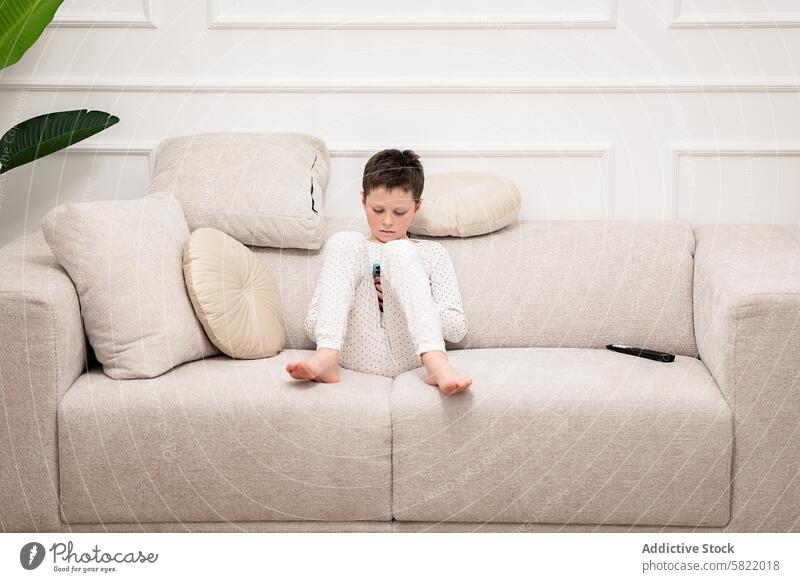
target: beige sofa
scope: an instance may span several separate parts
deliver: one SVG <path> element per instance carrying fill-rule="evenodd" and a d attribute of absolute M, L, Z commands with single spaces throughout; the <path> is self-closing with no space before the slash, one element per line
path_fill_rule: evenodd
<path fill-rule="evenodd" d="M 11 531 L 800 531 L 800 252 L 797 239 L 778 227 L 728 225 L 691 227 L 687 221 L 519 221 L 493 234 L 466 239 L 443 239 L 457 271 L 470 331 L 460 343 L 447 345 L 451 360 L 475 381 L 468 392 L 446 398 L 424 382 L 423 367 L 391 379 L 343 370 L 336 385 L 295 381 L 285 371 L 286 362 L 308 356 L 315 347 L 303 332 L 303 321 L 320 267 L 321 251 L 254 248 L 280 285 L 287 325 L 285 349 L 273 358 L 243 361 L 222 356 L 186 363 L 155 379 L 114 381 L 103 374 L 86 342 L 75 287 L 53 257 L 38 229 L 0 250 L 0 412 L 0 526 Z M 659 363 L 606 350 L 613 342 L 677 353 L 673 363 Z M 327 235 L 344 229 L 368 232 L 360 219 L 327 219 Z"/>

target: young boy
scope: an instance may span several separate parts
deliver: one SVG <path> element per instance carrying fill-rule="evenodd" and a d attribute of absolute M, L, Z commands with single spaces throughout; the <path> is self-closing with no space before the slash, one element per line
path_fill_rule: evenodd
<path fill-rule="evenodd" d="M 445 247 L 436 241 L 408 239 L 407 231 L 422 203 L 424 172 L 418 155 L 409 150 L 388 149 L 373 155 L 365 166 L 361 196 L 371 234 L 370 239 L 355 231 L 336 232 L 325 242 L 321 272 L 305 323 L 306 333 L 318 347 L 310 360 L 289 362 L 285 369 L 294 378 L 330 383 L 339 381 L 338 365 L 348 369 L 392 377 L 424 364 L 427 372 L 425 381 L 447 395 L 465 391 L 473 381 L 459 372 L 448 362 L 443 339 L 456 343 L 466 335 L 467 324 L 453 267 Z M 380 263 L 381 273 L 372 277 L 374 263 Z"/>

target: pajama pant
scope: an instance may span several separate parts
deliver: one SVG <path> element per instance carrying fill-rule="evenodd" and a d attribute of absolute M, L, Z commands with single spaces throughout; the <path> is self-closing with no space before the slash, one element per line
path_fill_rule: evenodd
<path fill-rule="evenodd" d="M 357 231 L 340 231 L 330 236 L 324 245 L 322 263 L 313 302 L 305 321 L 305 331 L 316 346 L 340 350 L 339 366 L 347 369 L 394 378 L 399 374 L 422 366 L 421 354 L 433 350 L 446 351 L 438 311 L 432 296 L 430 283 L 423 259 L 415 243 L 403 239 L 374 244 Z M 381 269 L 380 277 L 383 297 L 383 313 L 379 308 L 377 293 L 372 275 L 372 257 L 380 259 Z"/>

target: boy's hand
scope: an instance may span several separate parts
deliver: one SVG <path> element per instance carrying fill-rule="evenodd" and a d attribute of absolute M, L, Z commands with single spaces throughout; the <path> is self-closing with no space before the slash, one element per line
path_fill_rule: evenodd
<path fill-rule="evenodd" d="M 382 309 L 382 305 L 383 301 L 382 296 L 382 289 L 381 285 L 380 276 L 374 276 L 374 281 L 378 296 L 379 307 Z"/>

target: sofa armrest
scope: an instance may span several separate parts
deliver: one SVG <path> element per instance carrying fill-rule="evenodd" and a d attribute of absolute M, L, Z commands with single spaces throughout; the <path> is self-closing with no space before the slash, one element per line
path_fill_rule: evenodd
<path fill-rule="evenodd" d="M 76 289 L 66 272 L 57 264 L 41 232 L 37 231 L 19 237 L 0 250 L 0 528 L 5 532 L 61 531 L 62 524 L 59 509 L 59 486 L 57 408 L 61 398 L 86 367 L 86 344 Z"/>
<path fill-rule="evenodd" d="M 800 236 L 794 237 L 781 227 L 765 225 L 705 225 L 695 227 L 694 317 L 696 338 L 700 357 L 711 372 L 733 412 L 734 428 L 730 531 L 800 531 L 800 366 Z"/>

